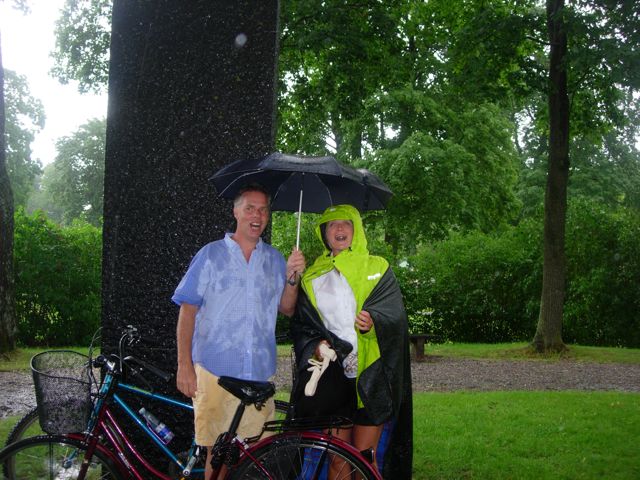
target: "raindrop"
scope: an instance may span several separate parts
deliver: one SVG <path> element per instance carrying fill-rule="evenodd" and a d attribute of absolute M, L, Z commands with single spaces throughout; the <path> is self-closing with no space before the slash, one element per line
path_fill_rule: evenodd
<path fill-rule="evenodd" d="M 237 35 L 235 39 L 235 45 L 237 48 L 241 48 L 245 45 L 247 41 L 247 37 L 246 34 L 242 33 L 241 33 Z"/>

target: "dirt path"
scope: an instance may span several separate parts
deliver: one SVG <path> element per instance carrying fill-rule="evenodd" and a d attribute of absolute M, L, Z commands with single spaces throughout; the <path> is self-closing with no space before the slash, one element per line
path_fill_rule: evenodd
<path fill-rule="evenodd" d="M 546 362 L 538 361 L 514 361 L 457 359 L 431 356 L 424 362 L 412 363 L 413 392 L 432 391 L 454 391 L 458 390 L 481 391 L 510 390 L 552 390 L 613 391 L 640 392 L 640 364 L 604 364 L 569 361 Z M 0 372 L 0 418 L 25 412 L 35 405 L 31 376 L 27 374 L 11 372 Z M 291 381 L 290 359 L 282 357 L 279 361 L 275 382 L 278 388 L 290 389 Z"/>

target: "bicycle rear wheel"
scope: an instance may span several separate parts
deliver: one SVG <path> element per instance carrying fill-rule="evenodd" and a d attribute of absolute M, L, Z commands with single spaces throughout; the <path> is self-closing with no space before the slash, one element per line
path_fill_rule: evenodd
<path fill-rule="evenodd" d="M 0 452 L 1 480 L 19 480 L 42 479 L 70 480 L 78 478 L 79 469 L 87 447 L 82 441 L 59 435 L 47 435 L 24 439 L 8 446 Z M 122 480 L 116 465 L 106 456 L 97 450 L 94 453 L 85 479 L 92 480 Z"/>
<path fill-rule="evenodd" d="M 334 443 L 308 436 L 303 432 L 298 433 L 279 435 L 271 442 L 249 452 L 270 475 L 274 479 L 316 479 L 327 478 L 328 470 L 333 463 L 332 479 L 340 480 L 355 479 L 378 480 L 382 478 L 376 474 L 373 466 L 366 462 L 364 458 Z M 246 455 L 241 463 L 227 475 L 227 480 L 254 479 L 262 479 L 266 477 L 257 464 Z"/>

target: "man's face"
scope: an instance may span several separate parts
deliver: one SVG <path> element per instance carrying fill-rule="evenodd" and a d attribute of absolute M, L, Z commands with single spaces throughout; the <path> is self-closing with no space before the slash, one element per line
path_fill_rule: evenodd
<path fill-rule="evenodd" d="M 269 220 L 269 206 L 267 201 L 267 197 L 264 193 L 257 191 L 248 191 L 243 194 L 238 204 L 233 209 L 235 219 L 237 220 L 236 234 L 246 240 L 257 242 L 267 225 Z"/>
<path fill-rule="evenodd" d="M 327 222 L 325 236 L 334 256 L 351 246 L 354 231 L 352 222 L 349 220 L 335 220 Z"/>

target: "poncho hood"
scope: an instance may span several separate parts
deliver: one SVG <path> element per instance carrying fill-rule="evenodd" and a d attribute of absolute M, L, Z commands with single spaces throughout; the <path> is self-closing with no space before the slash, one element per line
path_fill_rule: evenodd
<path fill-rule="evenodd" d="M 352 222 L 354 230 L 353 239 L 350 251 L 362 254 L 368 254 L 366 237 L 361 217 L 357 209 L 350 205 L 338 205 L 327 208 L 317 223 L 315 230 L 317 236 L 324 246 L 324 256 L 329 255 L 331 252 L 323 238 L 321 228 L 322 225 L 334 220 L 348 220 Z"/>
<path fill-rule="evenodd" d="M 365 300 L 389 267 L 388 263 L 384 258 L 370 255 L 367 248 L 367 241 L 361 217 L 357 209 L 350 205 L 340 205 L 327 208 L 318 221 L 315 231 L 324 246 L 324 251 L 307 270 L 303 275 L 302 286 L 314 305 L 317 305 L 311 284 L 312 280 L 328 272 L 334 268 L 338 269 L 347 279 L 352 289 L 356 299 L 357 311 L 361 310 Z M 351 247 L 344 250 L 334 257 L 323 240 L 321 225 L 333 220 L 351 220 L 354 229 Z"/>

